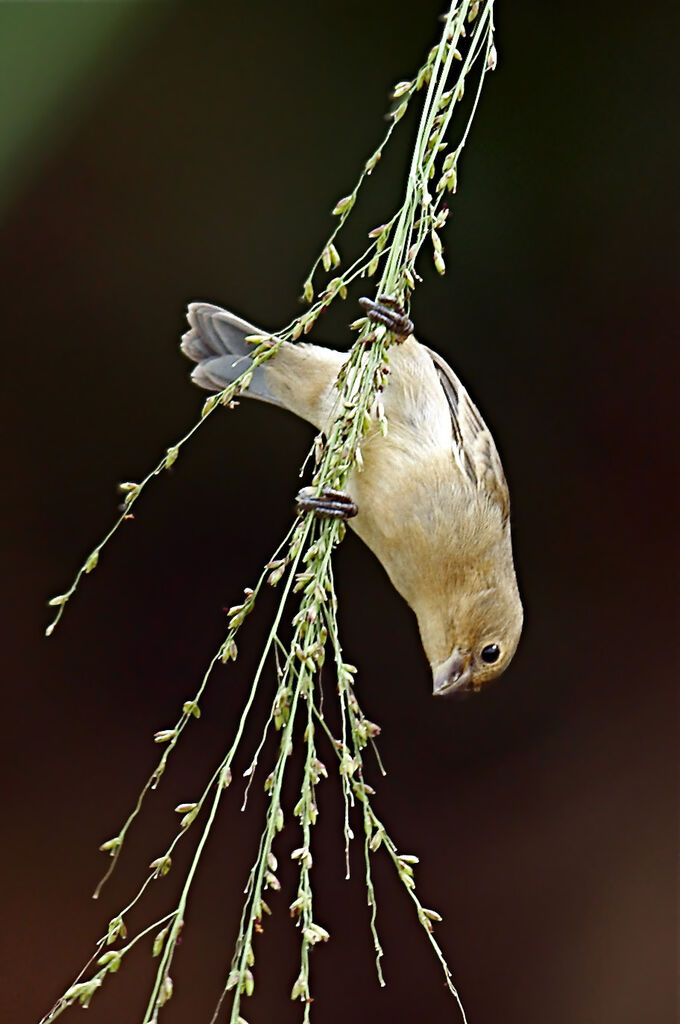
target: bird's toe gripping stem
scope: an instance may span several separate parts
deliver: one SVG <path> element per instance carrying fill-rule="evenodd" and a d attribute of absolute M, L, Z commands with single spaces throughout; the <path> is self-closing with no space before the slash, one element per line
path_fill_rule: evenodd
<path fill-rule="evenodd" d="M 300 490 L 296 498 L 295 508 L 297 513 L 301 515 L 312 511 L 318 518 L 335 518 L 345 520 L 352 518 L 358 514 L 358 506 L 347 494 L 325 487 L 318 496 L 314 487 L 305 487 Z"/>
<path fill-rule="evenodd" d="M 358 301 L 360 306 L 365 312 L 368 319 L 373 322 L 383 324 L 395 337 L 400 343 L 414 333 L 414 324 L 406 315 L 403 307 L 396 298 L 386 295 L 378 295 L 376 301 L 363 296 Z"/>

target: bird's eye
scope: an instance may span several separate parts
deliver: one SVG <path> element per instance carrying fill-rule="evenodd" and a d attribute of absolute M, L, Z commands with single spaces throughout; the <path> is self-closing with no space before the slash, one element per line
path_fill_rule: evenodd
<path fill-rule="evenodd" d="M 484 662 L 490 664 L 495 663 L 498 659 L 500 655 L 500 647 L 496 644 L 491 644 L 484 647 L 481 652 L 481 657 Z"/>

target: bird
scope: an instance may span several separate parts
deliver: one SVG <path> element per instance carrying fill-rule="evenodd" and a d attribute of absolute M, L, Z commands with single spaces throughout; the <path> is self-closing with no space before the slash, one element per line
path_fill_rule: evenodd
<path fill-rule="evenodd" d="M 378 300 L 360 299 L 369 319 L 393 329 L 396 342 L 389 350 L 389 374 L 381 397 L 388 431 L 373 430 L 362 442 L 362 469 L 353 468 L 343 493 L 331 492 L 314 498 L 315 491 L 304 489 L 297 498 L 299 511 L 317 508 L 320 515 L 342 515 L 383 565 L 391 582 L 415 613 L 423 648 L 431 667 L 434 696 L 462 696 L 477 692 L 507 668 L 515 653 L 523 625 L 523 611 L 513 560 L 508 486 L 493 437 L 461 381 L 442 357 L 415 338 L 413 325 L 395 300 L 379 295 Z M 337 376 L 348 354 L 319 344 L 282 341 L 274 357 L 254 368 L 245 395 L 286 409 L 326 433 L 338 403 Z M 181 337 L 181 351 L 196 363 L 191 379 L 203 389 L 220 392 L 249 367 L 253 344 L 246 339 L 266 333 L 231 312 L 207 302 L 191 302 L 187 311 L 189 330 Z"/>

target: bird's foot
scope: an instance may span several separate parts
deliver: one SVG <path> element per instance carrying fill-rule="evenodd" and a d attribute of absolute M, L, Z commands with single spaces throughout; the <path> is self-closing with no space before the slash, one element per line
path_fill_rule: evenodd
<path fill-rule="evenodd" d="M 347 495 L 342 492 L 328 488 L 324 488 L 320 495 L 316 495 L 316 489 L 312 487 L 306 487 L 301 489 L 297 495 L 295 507 L 298 514 L 304 514 L 312 511 L 318 518 L 335 518 L 345 520 L 358 515 L 358 505 Z"/>
<path fill-rule="evenodd" d="M 402 342 L 414 332 L 413 322 L 406 316 L 403 306 L 393 297 L 386 295 L 378 295 L 376 301 L 365 297 L 359 298 L 359 304 L 365 312 L 368 319 L 375 323 L 383 324 L 395 337 L 398 342 Z"/>

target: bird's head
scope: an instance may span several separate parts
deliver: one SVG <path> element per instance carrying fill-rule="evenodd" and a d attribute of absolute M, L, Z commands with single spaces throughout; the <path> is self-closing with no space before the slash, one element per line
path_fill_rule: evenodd
<path fill-rule="evenodd" d="M 491 581 L 487 579 L 482 586 L 461 586 L 434 612 L 418 616 L 423 644 L 433 671 L 433 692 L 435 696 L 466 695 L 479 691 L 482 686 L 505 671 L 514 656 L 522 630 L 523 612 L 515 577 L 513 571 Z"/>

